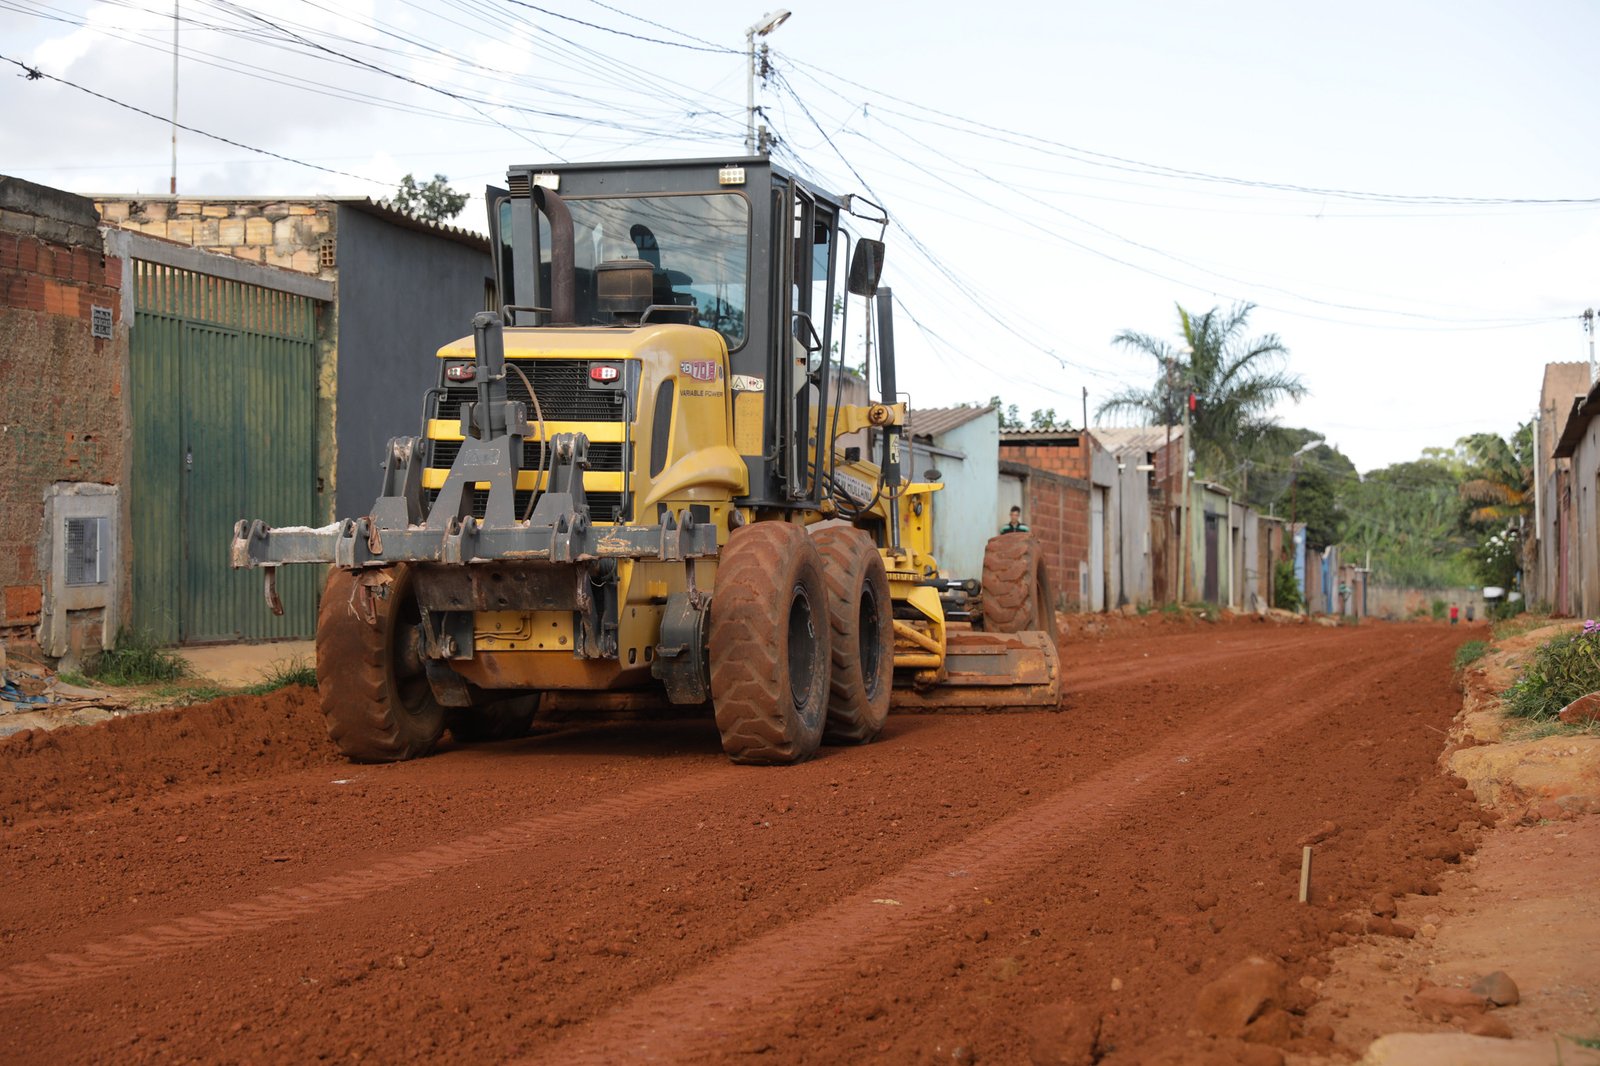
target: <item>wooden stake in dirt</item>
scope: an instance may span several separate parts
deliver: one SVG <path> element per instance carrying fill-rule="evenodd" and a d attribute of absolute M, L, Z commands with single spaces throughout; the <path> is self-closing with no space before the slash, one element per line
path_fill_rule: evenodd
<path fill-rule="evenodd" d="M 1303 851 L 1299 895 L 1299 903 L 1308 903 L 1312 860 L 1312 846 L 1304 846 Z"/>

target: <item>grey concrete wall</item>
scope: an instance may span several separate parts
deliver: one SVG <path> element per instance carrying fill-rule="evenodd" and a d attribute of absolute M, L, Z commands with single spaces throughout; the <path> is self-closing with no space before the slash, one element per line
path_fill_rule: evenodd
<path fill-rule="evenodd" d="M 441 345 L 472 334 L 471 316 L 484 309 L 485 282 L 494 272 L 489 254 L 448 239 L 401 227 L 343 204 L 337 209 L 338 263 L 338 361 L 336 395 L 336 512 L 342 517 L 368 513 L 380 488 L 383 452 L 390 437 L 419 434 L 424 393 L 438 381 L 436 351 Z"/>
<path fill-rule="evenodd" d="M 1150 505 L 1147 473 L 1136 468 L 1144 459 L 1144 453 L 1131 450 L 1117 456 L 1120 466 L 1113 492 L 1116 519 L 1114 527 L 1117 567 L 1114 573 L 1114 590 L 1109 601 L 1111 606 L 1148 604 L 1153 600 L 1150 533 Z"/>
<path fill-rule="evenodd" d="M 934 551 L 942 572 L 955 577 L 981 577 L 985 544 L 1000 529 L 992 520 L 998 506 L 999 427 L 997 413 L 975 419 L 940 436 L 934 443 L 943 448 L 963 453 L 965 458 L 958 464 L 942 456 L 938 460 L 945 477 L 945 490 L 935 496 Z"/>
<path fill-rule="evenodd" d="M 1464 620 L 1468 606 L 1472 607 L 1475 620 L 1485 618 L 1486 605 L 1479 590 L 1475 588 L 1458 587 L 1435 589 L 1423 589 L 1370 583 L 1366 591 L 1366 608 L 1368 616 L 1396 620 L 1418 617 L 1431 617 L 1431 608 L 1434 601 L 1441 601 L 1447 605 L 1454 603 L 1460 608 L 1460 616 Z"/>
<path fill-rule="evenodd" d="M 1600 614 L 1600 419 L 1591 419 L 1572 457 L 1572 481 L 1571 558 L 1577 563 L 1569 573 L 1569 582 L 1573 590 L 1572 605 L 1575 615 L 1591 619 Z"/>

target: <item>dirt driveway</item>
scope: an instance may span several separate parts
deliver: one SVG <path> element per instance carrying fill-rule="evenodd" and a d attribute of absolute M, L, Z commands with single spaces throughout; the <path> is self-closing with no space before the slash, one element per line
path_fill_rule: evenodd
<path fill-rule="evenodd" d="M 1339 926 L 1377 893 L 1424 893 L 1475 844 L 1481 812 L 1434 764 L 1459 701 L 1449 663 L 1463 632 L 1431 625 L 1283 626 L 1242 622 L 1140 627 L 1064 643 L 1069 693 L 1062 713 L 894 717 L 880 742 L 781 770 L 728 765 L 709 722 L 584 727 L 504 745 L 454 748 L 414 764 L 360 768 L 334 758 L 310 691 L 237 699 L 54 734 L 22 734 L 0 744 L 0 1059 L 13 1062 L 273 1061 L 840 1062 L 1281 1062 L 1281 1052 L 1333 1053 L 1332 1032 L 1305 1021 Z M 1247 1032 L 1216 1005 L 1251 955 L 1269 962 L 1268 999 Z M 1312 903 L 1297 902 L 1302 841 L 1316 841 Z"/>

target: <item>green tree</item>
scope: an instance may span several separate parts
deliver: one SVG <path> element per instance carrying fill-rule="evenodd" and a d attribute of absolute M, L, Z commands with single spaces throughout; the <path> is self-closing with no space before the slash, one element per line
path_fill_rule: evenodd
<path fill-rule="evenodd" d="M 402 178 L 394 196 L 388 202 L 389 206 L 421 220 L 432 222 L 445 222 L 459 215 L 469 200 L 468 194 L 457 192 L 448 185 L 446 175 L 436 174 L 432 180 L 419 185 L 409 172 Z"/>
<path fill-rule="evenodd" d="M 1245 333 L 1253 304 L 1239 304 L 1226 311 L 1216 308 L 1197 316 L 1178 305 L 1180 345 L 1132 330 L 1117 334 L 1112 343 L 1152 357 L 1158 365 L 1156 379 L 1150 387 L 1129 387 L 1105 400 L 1096 411 L 1099 416 L 1130 416 L 1162 425 L 1178 424 L 1191 391 L 1197 400 L 1191 417 L 1196 469 L 1204 476 L 1219 477 L 1239 464 L 1253 446 L 1277 426 L 1270 413 L 1282 400 L 1300 400 L 1307 392 L 1299 377 L 1282 369 L 1289 352 L 1275 333 L 1247 339 Z"/>
<path fill-rule="evenodd" d="M 1492 524 L 1501 529 L 1509 522 L 1516 522 L 1531 516 L 1533 508 L 1533 448 L 1532 421 L 1520 425 L 1509 441 L 1495 433 L 1479 433 L 1463 438 L 1457 443 L 1468 459 L 1467 478 L 1460 487 L 1461 496 L 1474 506 L 1469 518 L 1471 522 Z"/>
<path fill-rule="evenodd" d="M 1467 519 L 1475 528 L 1479 538 L 1471 553 L 1479 577 L 1484 584 L 1515 587 L 1519 573 L 1528 565 L 1523 552 L 1532 550 L 1522 534 L 1533 513 L 1533 429 L 1531 420 L 1520 425 L 1509 440 L 1494 433 L 1473 434 L 1458 441 L 1458 449 L 1466 458 L 1465 477 L 1458 490 L 1471 509 Z"/>
<path fill-rule="evenodd" d="M 1338 484 L 1333 473 L 1322 464 L 1302 459 L 1302 468 L 1296 471 L 1292 477 L 1285 516 L 1306 524 L 1307 546 L 1319 551 L 1340 542 L 1343 534 L 1345 514 Z"/>
<path fill-rule="evenodd" d="M 1345 519 L 1340 542 L 1358 557 L 1370 557 L 1376 578 L 1385 583 L 1423 588 L 1439 588 L 1473 583 L 1474 569 L 1467 551 L 1473 539 L 1466 524 L 1467 507 L 1460 495 L 1461 476 L 1450 463 L 1434 456 L 1370 471 L 1358 481 L 1344 481 L 1341 496 Z"/>

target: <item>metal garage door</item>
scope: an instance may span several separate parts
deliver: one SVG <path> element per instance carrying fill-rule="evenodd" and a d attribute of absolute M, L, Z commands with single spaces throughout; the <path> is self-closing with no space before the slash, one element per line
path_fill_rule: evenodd
<path fill-rule="evenodd" d="M 318 574 L 315 567 L 285 567 L 279 586 L 288 614 L 276 618 L 264 607 L 260 572 L 230 570 L 227 549 L 236 519 L 258 517 L 273 525 L 306 524 L 317 517 L 315 300 L 187 270 L 134 259 L 135 319 L 130 351 L 133 446 L 131 513 L 134 624 L 168 643 L 306 637 L 313 635 Z"/>

